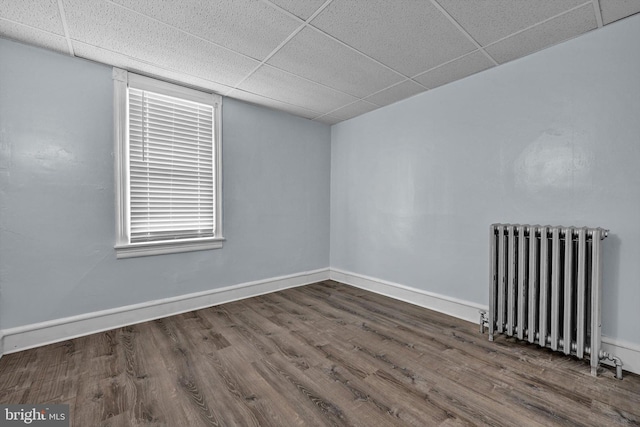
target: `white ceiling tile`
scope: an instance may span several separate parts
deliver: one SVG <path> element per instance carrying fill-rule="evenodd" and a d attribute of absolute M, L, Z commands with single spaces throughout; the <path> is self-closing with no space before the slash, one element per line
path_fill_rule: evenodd
<path fill-rule="evenodd" d="M 411 80 L 407 80 L 403 82 L 383 90 L 364 99 L 370 102 L 380 106 L 388 105 L 425 91 L 427 89 Z"/>
<path fill-rule="evenodd" d="M 338 118 L 342 120 L 346 120 L 374 110 L 379 108 L 378 106 L 365 101 L 360 100 L 346 106 L 338 109 L 331 112 L 331 116 Z"/>
<path fill-rule="evenodd" d="M 533 1 L 515 0 L 493 0 L 471 1 L 449 0 L 436 0 L 474 39 L 483 46 L 498 40 L 523 29 L 557 15 L 572 8 L 585 3 L 585 0 L 537 0 Z"/>
<path fill-rule="evenodd" d="M 271 3 L 275 4 L 300 18 L 304 20 L 308 19 L 309 17 L 325 3 L 325 0 L 270 0 Z"/>
<path fill-rule="evenodd" d="M 217 82 L 224 85 L 233 86 L 243 79 L 249 72 L 259 65 L 257 61 L 219 47 L 148 18 L 128 11 L 111 3 L 80 0 L 64 0 L 66 15 L 71 38 L 92 45 L 125 55 L 163 68 L 184 72 L 190 75 Z"/>
<path fill-rule="evenodd" d="M 497 62 L 502 63 L 521 57 L 569 39 L 596 28 L 597 26 L 593 5 L 590 3 L 574 11 L 553 19 L 530 29 L 489 46 L 485 49 Z"/>
<path fill-rule="evenodd" d="M 140 74 L 146 75 L 178 84 L 215 92 L 220 94 L 226 92 L 232 88 L 225 86 L 216 82 L 193 76 L 180 72 L 159 67 L 155 65 L 143 62 L 133 58 L 80 42 L 73 42 L 75 56 L 107 64 Z"/>
<path fill-rule="evenodd" d="M 0 18 L 4 18 L 19 23 L 24 24 L 52 33 L 59 35 L 64 35 L 64 30 L 58 7 L 57 0 L 0 0 Z M 2 23 L 3 27 L 6 24 Z"/>
<path fill-rule="evenodd" d="M 262 60 L 270 53 L 300 25 L 299 21 L 269 5 L 259 1 L 251 0 L 184 0 L 178 1 L 136 0 L 112 0 L 117 3 L 198 36 L 254 58 Z"/>
<path fill-rule="evenodd" d="M 62 53 L 69 54 L 68 46 L 65 38 L 54 34 L 42 31 L 23 25 L 0 19 L 0 37 L 10 38 L 18 41 L 45 48 Z"/>
<path fill-rule="evenodd" d="M 526 55 L 597 28 L 594 5 L 599 4 L 605 25 L 640 11 L 640 0 L 365 0 L 183 0 L 179 2 L 168 0 L 0 0 L 0 36 L 69 54 L 58 2 L 63 5 L 69 34 L 77 56 L 183 84 L 216 92 L 326 123 L 332 124 L 458 79 L 492 66 L 462 30 L 461 26 L 500 63 Z M 315 16 L 310 25 L 295 33 L 310 16 Z M 260 64 L 278 46 L 282 46 L 266 64 Z M 281 45 L 293 33 L 292 39 Z"/>
<path fill-rule="evenodd" d="M 289 104 L 276 100 L 264 97 L 260 95 L 239 90 L 235 90 L 228 96 L 257 105 L 270 107 L 274 109 L 287 112 L 291 114 L 310 119 L 317 117 L 320 113 L 315 111 Z"/>
<path fill-rule="evenodd" d="M 429 1 L 401 0 L 390 1 L 386 0 L 371 0 L 364 2 L 357 2 L 346 0 L 334 0 L 313 20 L 311 24 L 375 59 L 408 76 L 413 75 L 465 54 L 475 49 L 473 43 L 462 33 L 433 5 Z"/>
<path fill-rule="evenodd" d="M 489 68 L 495 65 L 482 52 L 477 51 L 461 58 L 453 61 L 424 73 L 414 77 L 415 80 L 427 87 L 432 89 L 450 82 L 460 79 Z"/>
<path fill-rule="evenodd" d="M 328 112 L 354 101 L 358 99 L 349 95 L 290 74 L 270 66 L 264 65 L 239 86 L 239 89 L 257 94 L 273 99 L 323 113 Z"/>
<path fill-rule="evenodd" d="M 342 121 L 344 121 L 330 115 L 324 115 L 313 120 L 326 124 L 331 125 L 336 124 Z"/>
<path fill-rule="evenodd" d="M 636 0 L 599 0 L 603 21 L 605 25 L 615 21 L 640 12 L 640 1 Z"/>
<path fill-rule="evenodd" d="M 402 80 L 403 77 L 365 56 L 328 37 L 317 30 L 305 28 L 291 40 L 270 59 L 268 63 L 292 73 L 358 97 L 364 96 L 382 89 Z"/>

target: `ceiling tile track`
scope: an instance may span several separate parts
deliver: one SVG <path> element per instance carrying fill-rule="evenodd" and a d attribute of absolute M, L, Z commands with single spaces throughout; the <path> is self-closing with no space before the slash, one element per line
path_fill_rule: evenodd
<path fill-rule="evenodd" d="M 562 16 L 584 7 L 587 5 L 592 4 L 592 0 L 588 0 L 590 1 L 585 2 L 563 12 L 536 23 L 513 33 L 494 41 L 494 42 L 487 44 L 484 48 L 492 46 L 505 40 L 525 32 L 530 30 Z"/>
<path fill-rule="evenodd" d="M 66 17 L 62 0 L 57 0 L 58 7 L 66 40 L 70 55 L 74 58 L 75 54 L 70 36 L 69 28 L 68 27 Z"/>
<path fill-rule="evenodd" d="M 603 27 L 603 23 L 602 12 L 600 7 L 599 0 L 592 0 L 592 2 L 594 9 L 595 14 L 598 27 L 598 28 L 602 28 Z"/>

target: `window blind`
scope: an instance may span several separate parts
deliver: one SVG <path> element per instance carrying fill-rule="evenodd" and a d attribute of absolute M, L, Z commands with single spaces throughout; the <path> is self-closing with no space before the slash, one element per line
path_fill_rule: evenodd
<path fill-rule="evenodd" d="M 131 243 L 181 239 L 213 237 L 215 233 L 214 149 L 213 106 L 207 105 L 130 87 L 128 92 L 129 148 L 129 219 Z"/>

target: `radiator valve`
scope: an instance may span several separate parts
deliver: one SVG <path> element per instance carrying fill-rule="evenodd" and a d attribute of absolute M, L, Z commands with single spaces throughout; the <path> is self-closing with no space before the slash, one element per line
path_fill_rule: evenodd
<path fill-rule="evenodd" d="M 623 379 L 622 370 L 623 363 L 620 358 L 610 354 L 610 353 L 601 350 L 599 353 L 599 358 L 602 359 L 607 359 L 615 363 L 616 372 L 615 376 L 617 379 L 622 380 Z"/>
<path fill-rule="evenodd" d="M 487 315 L 485 310 L 479 310 L 480 319 L 479 320 L 479 330 L 482 335 L 484 332 L 484 326 L 487 325 L 488 327 L 488 320 Z"/>

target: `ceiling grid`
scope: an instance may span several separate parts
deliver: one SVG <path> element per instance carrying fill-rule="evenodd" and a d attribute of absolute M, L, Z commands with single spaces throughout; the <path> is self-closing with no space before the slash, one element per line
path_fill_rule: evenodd
<path fill-rule="evenodd" d="M 70 56 L 75 56 L 74 50 L 70 36 L 63 5 L 61 0 L 57 1 L 61 19 L 62 27 L 63 25 L 64 34 L 68 47 Z"/>
<path fill-rule="evenodd" d="M 395 0 L 183 0 L 179 2 L 159 2 L 155 0 L 0 0 L 0 37 L 10 39 L 236 98 L 328 124 L 334 124 L 536 52 L 640 12 L 640 0 L 538 0 L 534 3 L 515 0 L 486 0 L 479 2 L 452 0 Z"/>
<path fill-rule="evenodd" d="M 490 60 L 495 65 L 499 65 L 497 61 L 489 55 L 477 41 L 456 21 L 436 0 L 431 0 L 431 3 L 441 11 L 456 27 L 460 31 L 476 46 L 478 50 Z"/>

